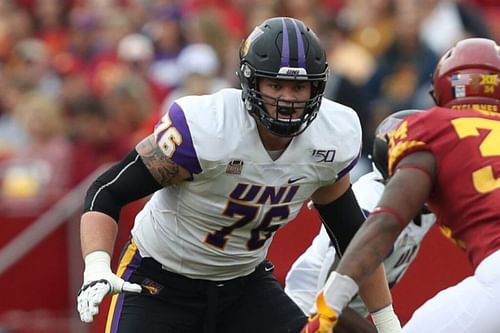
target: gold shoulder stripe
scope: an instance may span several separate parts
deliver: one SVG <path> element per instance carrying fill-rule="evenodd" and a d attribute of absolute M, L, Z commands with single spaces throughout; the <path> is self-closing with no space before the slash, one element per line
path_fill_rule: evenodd
<path fill-rule="evenodd" d="M 409 150 L 413 150 L 417 147 L 421 147 L 427 145 L 422 141 L 418 141 L 414 140 L 416 141 L 410 141 L 400 142 L 396 144 L 390 148 L 389 153 L 388 167 L 389 175 L 392 175 L 393 171 L 394 163 L 399 160 L 400 156 L 404 153 Z"/>

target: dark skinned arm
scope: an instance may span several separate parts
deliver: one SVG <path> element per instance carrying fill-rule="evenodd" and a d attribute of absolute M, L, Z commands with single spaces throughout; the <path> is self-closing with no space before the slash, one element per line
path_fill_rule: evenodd
<path fill-rule="evenodd" d="M 337 273 L 350 276 L 358 285 L 362 285 L 376 268 L 382 263 L 391 249 L 394 242 L 403 228 L 418 214 L 429 196 L 433 185 L 432 180 L 426 172 L 409 166 L 417 166 L 427 171 L 433 179 L 435 172 L 435 159 L 430 152 L 416 152 L 406 157 L 398 163 L 398 169 L 389 181 L 379 202 L 378 207 L 388 207 L 395 210 L 401 217 L 401 222 L 391 214 L 383 213 L 371 215 L 357 233 L 353 239 L 337 268 Z"/>

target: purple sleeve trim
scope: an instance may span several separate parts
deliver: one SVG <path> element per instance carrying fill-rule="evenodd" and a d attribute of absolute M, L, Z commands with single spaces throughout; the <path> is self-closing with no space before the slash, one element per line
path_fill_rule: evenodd
<path fill-rule="evenodd" d="M 175 102 L 168 111 L 169 117 L 172 122 L 172 126 L 176 128 L 182 136 L 182 143 L 177 148 L 171 158 L 175 163 L 185 168 L 193 174 L 199 174 L 202 170 L 194 147 L 190 130 L 186 120 L 185 115 L 181 107 Z M 157 137 L 157 141 L 160 141 L 164 133 L 159 133 Z"/>
<path fill-rule="evenodd" d="M 339 180 L 340 179 L 353 169 L 353 168 L 357 163 L 360 157 L 361 151 L 356 157 L 356 158 L 351 161 L 351 163 L 337 174 L 337 178 L 335 179 Z"/>

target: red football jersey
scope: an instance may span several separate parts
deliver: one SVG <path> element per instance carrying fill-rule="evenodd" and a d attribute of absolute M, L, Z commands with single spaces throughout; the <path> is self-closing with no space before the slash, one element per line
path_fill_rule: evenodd
<path fill-rule="evenodd" d="M 390 132 L 389 157 L 389 171 L 391 175 L 398 162 L 410 153 L 423 150 L 432 152 L 437 162 L 437 169 L 434 186 L 428 201 L 429 208 L 436 214 L 438 222 L 445 234 L 466 251 L 468 257 L 474 269 L 488 255 L 500 248 L 500 113 L 471 110 L 457 110 L 435 107 L 426 111 L 410 116 L 394 131 Z"/>

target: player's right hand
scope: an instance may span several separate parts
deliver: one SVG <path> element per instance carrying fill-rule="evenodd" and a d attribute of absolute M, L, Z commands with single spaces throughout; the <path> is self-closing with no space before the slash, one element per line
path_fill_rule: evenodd
<path fill-rule="evenodd" d="M 86 256 L 85 261 L 84 283 L 77 296 L 77 307 L 81 321 L 88 323 L 92 322 L 94 318 L 99 312 L 99 306 L 106 295 L 124 292 L 140 293 L 142 289 L 140 285 L 131 283 L 124 280 L 113 274 L 110 268 L 110 255 L 103 251 L 95 251 Z"/>
<path fill-rule="evenodd" d="M 309 318 L 307 323 L 302 329 L 300 333 L 332 333 L 334 328 L 337 323 L 338 319 L 338 315 L 332 308 L 328 306 L 325 300 L 324 294 L 322 292 L 317 296 L 316 301 L 317 313 Z"/>

